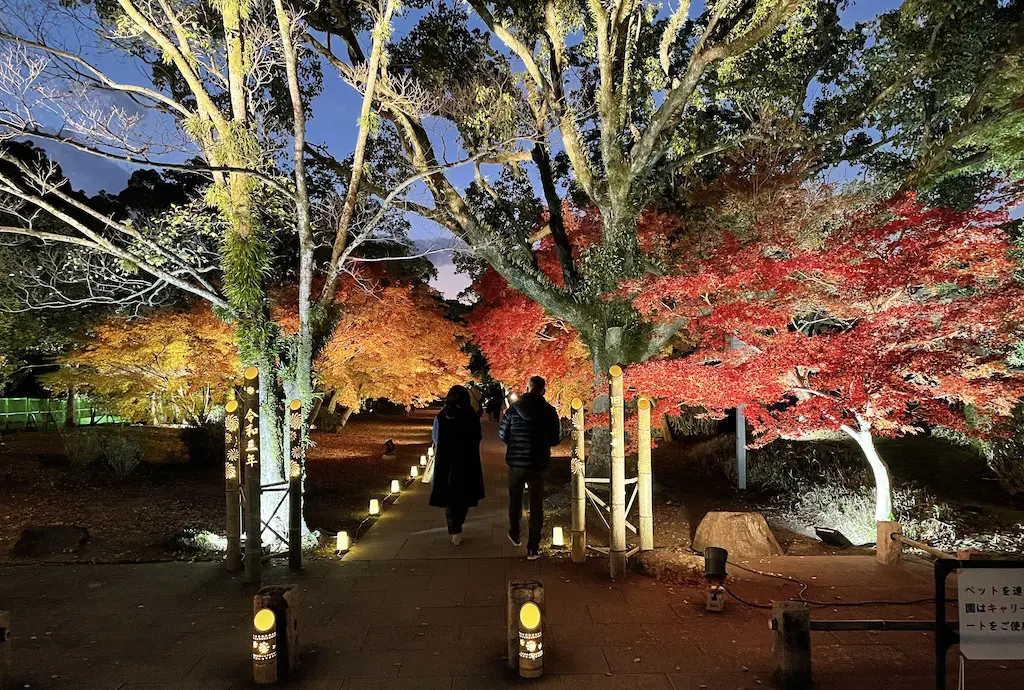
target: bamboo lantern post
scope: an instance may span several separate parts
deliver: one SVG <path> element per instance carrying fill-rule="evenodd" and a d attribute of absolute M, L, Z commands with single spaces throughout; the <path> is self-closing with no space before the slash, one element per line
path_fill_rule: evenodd
<path fill-rule="evenodd" d="M 288 416 L 290 460 L 289 465 L 289 568 L 293 571 L 300 571 L 302 567 L 302 520 L 304 457 L 304 448 L 302 442 L 302 402 L 298 398 L 290 403 Z"/>
<path fill-rule="evenodd" d="M 241 449 L 245 464 L 244 474 L 245 486 L 245 529 L 246 539 L 244 569 L 244 581 L 252 584 L 260 582 L 261 576 L 262 543 L 261 530 L 261 483 L 260 460 L 259 403 L 259 370 L 255 367 L 250 367 L 245 370 L 241 400 L 242 432 L 240 438 Z"/>
<path fill-rule="evenodd" d="M 651 400 L 642 397 L 638 402 L 638 491 L 640 551 L 647 551 L 654 549 L 653 526 L 653 497 L 651 447 Z"/>
<path fill-rule="evenodd" d="M 241 427 L 240 423 L 239 404 L 233 399 L 226 404 L 225 426 L 225 471 L 226 493 L 226 538 L 227 542 L 226 567 L 227 571 L 237 571 L 242 568 L 241 549 L 241 505 L 240 482 L 240 458 L 239 435 Z"/>
<path fill-rule="evenodd" d="M 585 442 L 583 401 L 576 397 L 572 402 L 573 427 L 575 444 L 571 463 L 572 481 L 571 485 L 572 499 L 571 527 L 572 545 L 572 561 L 576 563 L 585 563 L 586 547 L 586 499 L 585 476 Z"/>
<path fill-rule="evenodd" d="M 626 575 L 625 474 L 624 406 L 622 368 L 616 364 L 609 369 L 610 379 L 611 456 L 610 497 L 611 508 L 610 513 L 610 576 L 615 578 Z"/>

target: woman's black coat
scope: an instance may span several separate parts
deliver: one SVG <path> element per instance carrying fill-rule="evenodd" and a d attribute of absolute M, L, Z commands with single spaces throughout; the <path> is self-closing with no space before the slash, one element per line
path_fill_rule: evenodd
<path fill-rule="evenodd" d="M 434 473 L 429 505 L 438 507 L 459 506 L 475 507 L 484 496 L 484 485 L 480 454 L 481 428 L 479 419 L 475 413 L 469 410 L 442 410 L 435 419 L 438 426 Z"/>

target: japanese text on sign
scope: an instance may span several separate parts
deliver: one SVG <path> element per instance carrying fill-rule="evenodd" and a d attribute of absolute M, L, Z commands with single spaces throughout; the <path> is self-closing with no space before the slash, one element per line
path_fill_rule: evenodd
<path fill-rule="evenodd" d="M 958 576 L 960 650 L 967 659 L 997 659 L 1001 660 L 1024 659 L 1024 569 L 999 569 L 978 568 L 960 570 Z"/>

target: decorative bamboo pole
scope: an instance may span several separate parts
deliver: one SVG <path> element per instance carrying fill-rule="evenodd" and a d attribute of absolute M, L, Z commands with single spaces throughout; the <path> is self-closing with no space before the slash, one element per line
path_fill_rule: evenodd
<path fill-rule="evenodd" d="M 571 529 L 572 537 L 572 561 L 576 563 L 585 563 L 586 547 L 586 501 L 585 478 L 585 442 L 583 401 L 576 397 L 571 404 L 573 412 L 573 430 L 575 443 L 571 465 L 572 479 L 571 487 L 572 497 Z"/>
<path fill-rule="evenodd" d="M 245 489 L 245 527 L 246 539 L 244 569 L 244 582 L 255 584 L 260 582 L 261 576 L 262 542 L 261 531 L 261 489 L 259 411 L 259 370 L 255 367 L 250 367 L 245 370 L 241 399 L 242 433 L 240 439 L 245 465 L 244 471 Z"/>
<path fill-rule="evenodd" d="M 626 575 L 625 470 L 624 404 L 622 370 L 620 366 L 614 364 L 610 369 L 610 412 L 611 432 L 610 505 L 610 576 L 615 578 Z"/>
<path fill-rule="evenodd" d="M 225 470 L 226 492 L 226 536 L 227 542 L 226 567 L 227 571 L 239 571 L 242 567 L 242 563 L 240 546 L 241 540 L 241 527 L 240 462 L 239 433 L 241 428 L 238 401 L 232 400 L 225 405 Z"/>
<path fill-rule="evenodd" d="M 638 402 L 638 487 L 640 551 L 646 551 L 654 548 L 653 527 L 652 463 L 651 458 L 651 400 L 642 397 Z"/>
<path fill-rule="evenodd" d="M 289 484 L 289 566 L 292 571 L 302 570 L 302 500 L 304 465 L 304 450 L 301 437 L 302 423 L 302 402 L 298 398 L 291 402 L 288 416 L 290 457 Z"/>

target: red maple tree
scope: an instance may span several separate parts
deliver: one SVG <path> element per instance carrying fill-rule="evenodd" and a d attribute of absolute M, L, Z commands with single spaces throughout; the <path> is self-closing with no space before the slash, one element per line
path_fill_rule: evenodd
<path fill-rule="evenodd" d="M 659 400 L 663 409 L 683 405 L 703 406 L 713 416 L 743 403 L 760 445 L 780 436 L 798 437 L 822 430 L 845 432 L 859 444 L 876 478 L 876 520 L 891 519 L 890 473 L 872 444 L 872 436 L 917 433 L 935 424 L 983 435 L 995 420 L 1007 417 L 1024 391 L 1024 378 L 1006 366 L 1006 354 L 1021 337 L 1024 309 L 1008 239 L 1003 231 L 1018 196 L 1005 194 L 996 204 L 963 212 L 924 207 L 910 196 L 858 214 L 813 248 L 791 249 L 769 236 L 742 246 L 728 238 L 716 253 L 694 269 L 631 285 L 637 308 L 656 319 L 688 319 L 687 335 L 697 345 L 683 357 L 647 361 L 629 368 L 630 385 Z M 986 424 L 968 429 L 966 410 L 975 410 Z"/>

